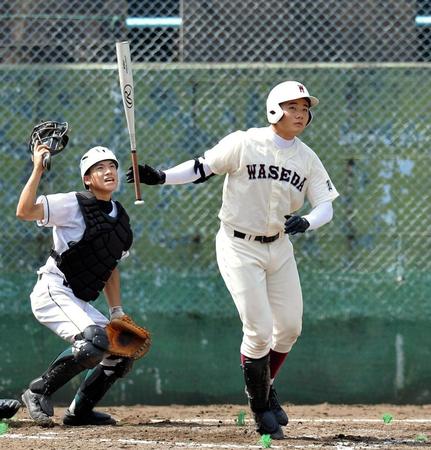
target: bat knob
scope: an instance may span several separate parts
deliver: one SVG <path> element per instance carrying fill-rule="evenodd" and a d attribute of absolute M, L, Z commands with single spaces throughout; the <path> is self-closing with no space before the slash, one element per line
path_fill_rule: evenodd
<path fill-rule="evenodd" d="M 133 203 L 136 205 L 144 205 L 145 202 L 142 200 L 137 200 Z"/>

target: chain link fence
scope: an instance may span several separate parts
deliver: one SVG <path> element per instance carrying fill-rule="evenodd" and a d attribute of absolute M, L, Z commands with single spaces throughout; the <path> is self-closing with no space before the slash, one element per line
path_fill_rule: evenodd
<path fill-rule="evenodd" d="M 430 1 L 342 0 L 182 0 L 105 0 L 55 1 L 24 0 L 0 2 L 1 205 L 5 208 L 0 246 L 2 274 L 0 304 L 16 307 L 27 297 L 34 280 L 34 270 L 46 260 L 51 243 L 51 233 L 15 219 L 17 198 L 32 169 L 26 141 L 34 124 L 42 119 L 68 121 L 72 129 L 70 146 L 53 160 L 53 169 L 42 178 L 40 194 L 82 189 L 78 166 L 80 156 L 93 145 L 107 145 L 117 153 L 124 171 L 130 164 L 128 139 L 116 68 L 115 41 L 129 39 L 134 63 L 136 129 L 139 159 L 162 169 L 199 155 L 231 131 L 265 125 L 265 99 L 272 85 L 287 79 L 301 80 L 320 101 L 313 123 L 301 138 L 319 154 L 342 196 L 335 201 L 335 219 L 321 230 L 293 238 L 303 285 L 306 315 L 316 318 L 355 316 L 431 318 L 431 303 L 428 297 L 431 267 L 427 252 L 431 240 L 429 191 L 430 135 L 430 30 L 417 19 L 431 13 Z M 117 196 L 130 213 L 136 241 L 129 259 L 121 265 L 124 302 L 144 311 L 229 316 L 237 314 L 217 270 L 214 248 L 223 177 L 215 177 L 202 185 L 142 187 L 145 207 L 133 206 L 133 187 L 123 184 Z"/>

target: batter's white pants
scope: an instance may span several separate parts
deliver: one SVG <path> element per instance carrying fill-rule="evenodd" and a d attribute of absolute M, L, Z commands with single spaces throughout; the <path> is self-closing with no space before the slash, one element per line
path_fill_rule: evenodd
<path fill-rule="evenodd" d="M 75 336 L 80 333 L 89 325 L 97 325 L 105 327 L 109 321 L 106 317 L 89 303 L 79 299 L 75 296 L 70 288 L 63 285 L 64 279 L 60 276 L 53 274 L 46 274 L 44 273 L 34 287 L 30 297 L 32 310 L 34 315 L 39 322 L 49 328 L 66 341 L 73 343 Z"/>
<path fill-rule="evenodd" d="M 268 354 L 270 349 L 283 353 L 289 352 L 301 333 L 303 308 L 301 287 L 292 245 L 288 237 L 283 233 L 281 237 L 273 242 L 264 244 L 258 241 L 242 239 L 233 236 L 233 229 L 222 223 L 216 238 L 217 261 L 221 274 L 237 308 L 243 327 L 243 338 L 241 346 L 241 353 L 250 358 L 260 358 Z"/>

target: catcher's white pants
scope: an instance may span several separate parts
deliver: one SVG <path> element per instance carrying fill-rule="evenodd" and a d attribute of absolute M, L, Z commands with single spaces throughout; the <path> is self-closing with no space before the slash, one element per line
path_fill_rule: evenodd
<path fill-rule="evenodd" d="M 231 295 L 238 311 L 243 325 L 243 338 L 241 346 L 241 353 L 250 358 L 260 358 L 268 354 L 270 349 L 283 353 L 289 352 L 301 333 L 303 308 L 301 287 L 292 245 L 288 237 L 283 233 L 281 237 L 274 242 L 268 243 L 237 238 L 233 236 L 233 229 L 222 223 L 216 238 L 217 259 L 220 272 Z"/>
<path fill-rule="evenodd" d="M 30 296 L 33 314 L 40 323 L 46 326 L 59 336 L 69 342 L 73 343 L 75 336 L 80 333 L 89 325 L 97 325 L 105 327 L 109 321 L 106 317 L 89 303 L 79 299 L 75 296 L 70 288 L 63 285 L 64 279 L 59 275 L 48 273 L 44 273 L 38 280 Z"/>

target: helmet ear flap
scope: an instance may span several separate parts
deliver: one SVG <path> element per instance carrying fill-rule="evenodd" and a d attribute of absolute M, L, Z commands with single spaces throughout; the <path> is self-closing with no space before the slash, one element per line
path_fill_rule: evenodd
<path fill-rule="evenodd" d="M 313 114 L 310 110 L 309 112 L 309 116 L 306 126 L 308 126 L 311 122 L 313 118 Z"/>
<path fill-rule="evenodd" d="M 283 111 L 279 104 L 275 104 L 271 105 L 268 105 L 267 114 L 268 123 L 275 124 L 283 117 Z"/>

